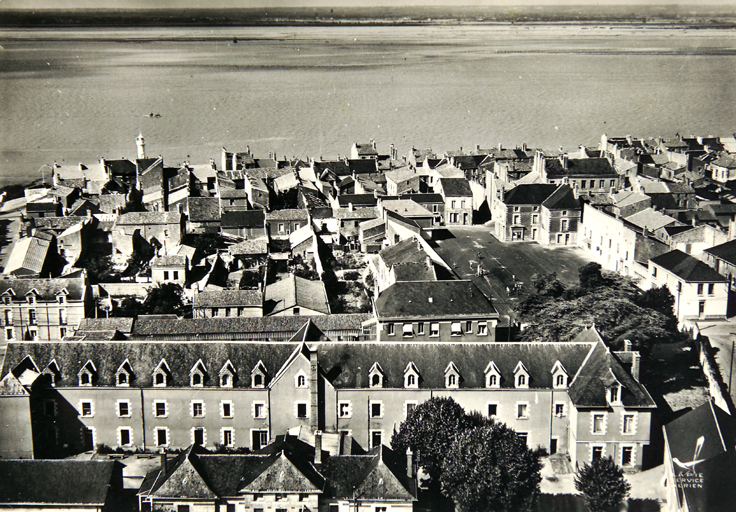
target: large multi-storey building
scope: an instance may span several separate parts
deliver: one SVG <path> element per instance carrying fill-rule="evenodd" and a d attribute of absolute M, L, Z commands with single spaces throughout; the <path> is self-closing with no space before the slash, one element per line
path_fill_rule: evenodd
<path fill-rule="evenodd" d="M 91 295 L 88 291 L 85 276 L 74 278 L 28 279 L 3 279 L 0 283 L 0 296 L 4 337 L 5 341 L 24 340 L 58 340 L 71 333 L 75 326 L 85 317 L 85 313 L 91 310 Z"/>
<path fill-rule="evenodd" d="M 6 425 L 5 414 L 16 414 L 25 400 L 35 456 L 59 455 L 102 445 L 132 449 L 180 448 L 194 444 L 212 447 L 219 445 L 257 449 L 292 428 L 347 434 L 366 450 L 386 443 L 413 407 L 435 396 L 450 396 L 467 411 L 479 411 L 509 425 L 532 446 L 569 454 L 573 464 L 612 454 L 621 465 L 632 470 L 642 466 L 642 450 L 649 442 L 651 413 L 656 404 L 638 380 L 638 353 L 613 354 L 600 342 L 539 343 L 449 342 L 341 343 L 323 342 L 314 344 L 227 342 L 217 344 L 198 342 L 123 342 L 9 343 L 0 389 L 26 389 L 26 393 L 0 396 L 2 403 L 14 399 L 15 408 L 0 407 L 0 425 Z M 21 437 L 23 428 L 3 433 Z M 621 361 L 631 361 L 632 375 Z"/>

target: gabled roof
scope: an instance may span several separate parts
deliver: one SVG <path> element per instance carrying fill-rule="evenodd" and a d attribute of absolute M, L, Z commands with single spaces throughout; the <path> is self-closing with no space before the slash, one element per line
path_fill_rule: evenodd
<path fill-rule="evenodd" d="M 291 308 L 295 306 L 307 308 L 311 310 L 326 314 L 330 313 L 329 304 L 324 283 L 320 281 L 312 281 L 293 275 L 280 281 L 266 286 L 265 293 L 264 314 L 271 315 Z"/>
<path fill-rule="evenodd" d="M 650 261 L 656 264 L 687 282 L 725 282 L 726 278 L 717 272 L 711 267 L 699 260 L 689 255 L 678 250 L 674 250 L 651 259 Z"/>
<path fill-rule="evenodd" d="M 445 197 L 472 197 L 472 193 L 469 182 L 463 178 L 440 178 L 439 182 Z"/>
<path fill-rule="evenodd" d="M 292 342 L 331 341 L 327 337 L 314 323 L 310 318 L 288 341 Z"/>
<path fill-rule="evenodd" d="M 626 221 L 640 228 L 647 228 L 650 232 L 677 222 L 674 218 L 657 211 L 651 208 L 648 208 L 631 215 L 625 218 Z"/>
<path fill-rule="evenodd" d="M 612 374 L 622 386 L 621 401 L 625 407 L 638 408 L 655 408 L 656 404 L 646 389 L 629 374 L 618 359 L 602 342 L 598 342 L 594 346 L 589 356 L 583 364 L 577 371 L 568 391 L 569 396 L 573 404 L 577 407 L 608 407 L 606 383 Z M 560 362 L 571 372 L 575 371 L 562 361 Z"/>
<path fill-rule="evenodd" d="M 226 211 L 221 214 L 221 226 L 224 228 L 264 228 L 264 219 L 266 215 L 263 210 L 257 209 L 252 210 L 242 210 Z"/>
<path fill-rule="evenodd" d="M 736 169 L 736 156 L 728 154 L 726 154 L 715 160 L 710 164 L 716 166 L 723 167 L 729 169 Z"/>
<path fill-rule="evenodd" d="M 109 502 L 108 494 L 111 486 L 115 485 L 114 476 L 117 471 L 122 479 L 121 462 L 94 460 L 85 461 L 77 460 L 0 460 L 0 504 L 50 505 L 96 505 L 101 506 Z"/>
<path fill-rule="evenodd" d="M 367 143 L 355 143 L 355 147 L 358 155 L 368 156 L 375 155 L 377 156 L 378 154 L 373 142 Z"/>
<path fill-rule="evenodd" d="M 285 450 L 279 453 L 273 454 L 264 458 L 261 463 L 252 468 L 247 468 L 242 480 L 240 491 L 261 492 L 321 493 L 325 484 L 324 478 L 305 457 L 300 457 L 298 454 Z"/>
<path fill-rule="evenodd" d="M 179 224 L 181 220 L 181 214 L 174 212 L 132 212 L 119 215 L 116 221 L 116 225 L 128 225 L 137 226 L 146 225 Z"/>
<path fill-rule="evenodd" d="M 39 274 L 42 270 L 48 254 L 50 246 L 50 241 L 34 236 L 22 238 L 16 241 L 8 258 L 4 271 L 5 274 L 11 274 L 20 271 L 25 271 L 29 273 Z"/>
<path fill-rule="evenodd" d="M 30 394 L 18 379 L 10 371 L 0 381 L 0 396 L 29 396 Z"/>
<path fill-rule="evenodd" d="M 416 217 L 433 217 L 433 214 L 429 210 L 412 200 L 387 200 L 381 202 L 381 208 L 390 211 L 407 218 Z"/>
<path fill-rule="evenodd" d="M 541 205 L 543 201 L 549 197 L 558 187 L 556 184 L 541 184 L 522 184 L 515 187 L 506 193 L 503 199 L 503 203 L 507 205 Z"/>
<path fill-rule="evenodd" d="M 190 197 L 187 199 L 188 203 L 188 216 L 190 221 L 195 222 L 215 222 L 220 220 L 221 216 L 219 203 L 219 199 L 215 197 Z"/>
<path fill-rule="evenodd" d="M 399 242 L 384 249 L 379 252 L 379 257 L 388 268 L 396 264 L 407 263 L 421 263 L 425 262 L 428 256 L 426 252 L 421 249 L 421 245 L 412 238 L 408 238 Z"/>
<path fill-rule="evenodd" d="M 276 210 L 266 213 L 266 220 L 270 221 L 273 220 L 307 220 L 309 217 L 309 211 L 306 209 L 284 209 L 280 210 Z"/>
<path fill-rule="evenodd" d="M 58 296 L 62 294 L 66 295 L 66 299 L 70 301 L 75 301 L 82 300 L 85 292 L 85 278 L 63 278 L 24 278 L 0 279 L 0 294 L 11 293 L 20 298 L 33 291 L 37 300 L 44 301 L 55 301 Z M 66 289 L 66 293 L 61 293 Z"/>
<path fill-rule="evenodd" d="M 589 342 L 596 343 L 604 341 L 597 329 L 594 323 L 590 327 L 586 327 L 575 337 L 573 341 L 578 342 Z"/>
<path fill-rule="evenodd" d="M 711 254 L 716 257 L 725 261 L 732 264 L 736 265 L 736 240 L 732 240 L 727 242 L 710 248 L 705 250 L 704 252 Z"/>
<path fill-rule="evenodd" d="M 499 315 L 491 302 L 477 287 L 471 280 L 453 280 L 451 281 L 411 281 L 397 282 L 385 289 L 375 301 L 375 309 L 380 320 L 408 318 L 436 319 L 443 318 L 464 318 L 468 315 L 494 317 Z"/>
<path fill-rule="evenodd" d="M 232 256 L 243 255 L 258 255 L 267 254 L 268 250 L 268 240 L 265 236 L 254 240 L 246 240 L 232 245 L 228 247 L 228 251 Z"/>
<path fill-rule="evenodd" d="M 580 201 L 575 195 L 573 189 L 568 185 L 560 185 L 555 191 L 542 202 L 542 205 L 548 209 L 553 210 L 564 210 L 568 209 L 570 210 L 582 208 L 582 205 Z"/>
<path fill-rule="evenodd" d="M 216 291 L 203 291 L 193 296 L 193 308 L 223 307 L 261 307 L 263 303 L 263 295 L 261 291 L 257 290 L 220 290 Z"/>
<path fill-rule="evenodd" d="M 564 167 L 558 158 L 545 159 L 545 166 L 548 178 L 553 179 L 557 179 L 566 176 L 606 176 L 618 177 L 617 173 L 606 158 L 589 158 L 577 159 L 569 158 L 567 161 L 567 168 Z"/>
<path fill-rule="evenodd" d="M 372 194 L 344 194 L 337 197 L 337 200 L 340 207 L 347 208 L 351 204 L 356 207 L 371 207 L 377 205 L 378 199 Z"/>
<path fill-rule="evenodd" d="M 198 499 L 215 499 L 217 495 L 206 480 L 202 466 L 194 452 L 194 446 L 190 446 L 173 461 L 167 464 L 166 472 L 161 472 L 150 487 L 144 491 L 142 484 L 140 493 L 149 496 L 177 498 L 184 497 Z"/>

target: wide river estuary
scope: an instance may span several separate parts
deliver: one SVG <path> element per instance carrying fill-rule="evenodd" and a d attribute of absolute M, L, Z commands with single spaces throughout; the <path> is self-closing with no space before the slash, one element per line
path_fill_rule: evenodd
<path fill-rule="evenodd" d="M 103 158 L 135 157 L 135 138 L 140 131 L 146 138 L 148 156 L 163 154 L 167 165 L 218 159 L 222 147 L 242 151 L 247 144 L 259 155 L 333 157 L 347 154 L 352 143 L 374 138 L 384 154 L 392 142 L 403 155 L 413 146 L 441 151 L 526 143 L 531 147 L 572 149 L 579 144 L 596 145 L 602 134 L 646 136 L 684 134 L 728 136 L 736 131 L 736 35 L 735 31 L 591 26 L 463 26 L 405 27 L 311 27 L 186 29 L 0 30 L 0 185 L 33 180 L 49 173 L 44 164 L 90 162 Z"/>

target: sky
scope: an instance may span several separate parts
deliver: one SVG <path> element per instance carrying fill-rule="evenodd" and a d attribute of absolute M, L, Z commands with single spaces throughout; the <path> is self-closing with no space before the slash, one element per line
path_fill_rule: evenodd
<path fill-rule="evenodd" d="M 314 7 L 335 6 L 346 7 L 357 6 L 361 7 L 376 6 L 462 6 L 466 5 L 485 6 L 524 6 L 539 5 L 543 6 L 556 5 L 688 5 L 698 4 L 729 5 L 736 6 L 736 0 L 602 0 L 597 2 L 589 0 L 0 0 L 0 9 L 37 9 L 54 8 L 58 9 L 73 8 L 187 8 L 274 7 Z"/>

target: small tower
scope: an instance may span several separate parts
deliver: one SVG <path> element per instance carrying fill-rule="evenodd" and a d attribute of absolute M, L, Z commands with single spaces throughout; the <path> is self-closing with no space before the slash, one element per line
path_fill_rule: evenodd
<path fill-rule="evenodd" d="M 138 159 L 142 159 L 146 158 L 145 155 L 145 142 L 144 138 L 140 132 L 137 138 L 136 137 L 137 153 L 137 157 Z"/>

